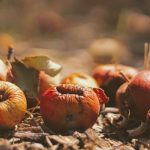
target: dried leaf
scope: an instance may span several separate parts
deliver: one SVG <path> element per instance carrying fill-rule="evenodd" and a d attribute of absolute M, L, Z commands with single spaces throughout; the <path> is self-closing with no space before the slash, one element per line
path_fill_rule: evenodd
<path fill-rule="evenodd" d="M 29 98 L 33 98 L 37 97 L 38 92 L 39 80 L 39 72 L 33 68 L 26 66 L 19 60 L 17 59 L 14 60 L 16 61 L 11 62 L 12 68 L 12 72 L 14 76 L 15 80 L 15 84 L 19 86 L 24 92 L 27 96 Z"/>
<path fill-rule="evenodd" d="M 49 75 L 53 77 L 54 76 L 56 75 L 61 71 L 62 67 L 62 66 L 52 61 L 49 57 L 45 56 L 32 56 L 30 57 L 25 57 L 22 61 L 27 65 L 36 69 L 40 71 L 43 71 Z"/>

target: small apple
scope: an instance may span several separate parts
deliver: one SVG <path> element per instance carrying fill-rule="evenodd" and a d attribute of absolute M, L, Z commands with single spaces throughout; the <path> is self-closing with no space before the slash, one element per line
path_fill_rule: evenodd
<path fill-rule="evenodd" d="M 39 95 L 38 93 L 39 97 L 43 96 L 41 95 L 44 94 L 45 91 L 52 85 L 56 85 L 60 84 L 60 74 L 55 75 L 57 76 L 52 77 L 47 74 L 43 71 L 40 71 L 39 74 Z"/>
<path fill-rule="evenodd" d="M 102 108 L 102 105 L 108 101 L 108 99 L 103 90 L 95 88 L 87 88 L 75 85 L 69 84 L 61 84 L 63 85 L 56 86 L 52 86 L 45 92 L 41 98 L 40 103 L 41 114 L 46 125 L 51 129 L 56 132 L 62 133 L 66 132 L 70 130 L 76 130 L 83 131 L 92 126 L 96 121 Z"/>
<path fill-rule="evenodd" d="M 94 88 L 98 87 L 98 85 L 94 78 L 84 73 L 73 73 L 69 75 L 63 79 L 61 83 L 64 84 L 74 84 L 86 87 L 96 87 Z"/>
<path fill-rule="evenodd" d="M 21 90 L 20 88 L 13 84 L 8 82 L 2 81 L 0 81 L 0 129 L 10 129 L 12 128 L 20 122 L 23 118 L 26 112 L 27 108 L 27 103 L 26 98 L 24 94 Z"/>
<path fill-rule="evenodd" d="M 119 64 L 107 64 L 103 65 L 100 65 L 94 69 L 93 76 L 94 77 L 101 88 L 104 89 L 104 90 L 108 96 L 109 97 L 110 97 L 109 105 L 114 106 L 116 92 L 117 90 L 120 86 L 122 84 L 126 81 L 124 77 L 124 76 L 128 78 L 128 79 L 132 79 L 138 72 L 138 70 L 132 67 L 127 66 Z M 122 71 L 123 75 L 121 73 Z"/>

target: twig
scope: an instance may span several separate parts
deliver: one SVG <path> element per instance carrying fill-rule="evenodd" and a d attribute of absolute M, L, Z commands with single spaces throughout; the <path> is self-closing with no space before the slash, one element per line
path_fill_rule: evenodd
<path fill-rule="evenodd" d="M 150 65 L 150 44 L 149 43 L 145 43 L 144 46 L 144 69 L 147 70 L 149 69 Z"/>
<path fill-rule="evenodd" d="M 7 60 L 11 60 L 13 55 L 13 47 L 14 46 L 10 45 L 8 47 Z"/>
<path fill-rule="evenodd" d="M 130 82 L 130 79 L 125 75 L 123 71 L 121 71 L 119 72 L 122 77 L 123 77 L 126 82 Z"/>

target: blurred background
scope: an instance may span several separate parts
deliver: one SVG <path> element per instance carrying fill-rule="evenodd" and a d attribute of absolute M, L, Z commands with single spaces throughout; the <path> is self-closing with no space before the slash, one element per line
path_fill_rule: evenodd
<path fill-rule="evenodd" d="M 65 74 L 69 72 L 81 71 L 84 72 L 90 72 L 97 63 L 107 63 L 111 62 L 127 64 L 135 66 L 142 67 L 143 61 L 144 43 L 150 41 L 150 0 L 116 0 L 114 1 L 104 0 L 43 0 L 0 0 L 0 54 L 3 58 L 7 53 L 7 49 L 8 45 L 14 45 L 15 53 L 17 57 L 36 54 L 41 55 L 48 55 L 55 61 L 63 65 Z"/>

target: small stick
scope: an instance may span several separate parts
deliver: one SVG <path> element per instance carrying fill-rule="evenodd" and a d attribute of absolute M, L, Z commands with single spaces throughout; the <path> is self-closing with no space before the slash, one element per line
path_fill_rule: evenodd
<path fill-rule="evenodd" d="M 9 45 L 8 48 L 7 60 L 11 60 L 12 56 L 13 56 L 13 46 L 11 45 Z"/>
<path fill-rule="evenodd" d="M 145 70 L 149 70 L 150 68 L 150 44 L 149 43 L 145 43 L 144 46 L 144 68 Z"/>
<path fill-rule="evenodd" d="M 149 70 L 150 68 L 150 44 L 148 44 L 148 52 L 147 56 L 148 54 L 147 58 L 148 56 L 147 61 L 147 70 Z"/>
<path fill-rule="evenodd" d="M 130 82 L 130 79 L 125 75 L 123 71 L 121 71 L 119 72 L 121 76 L 126 80 L 124 81 Z"/>
<path fill-rule="evenodd" d="M 145 43 L 144 46 L 144 68 L 146 71 L 147 67 L 147 62 L 148 50 L 148 43 Z"/>

